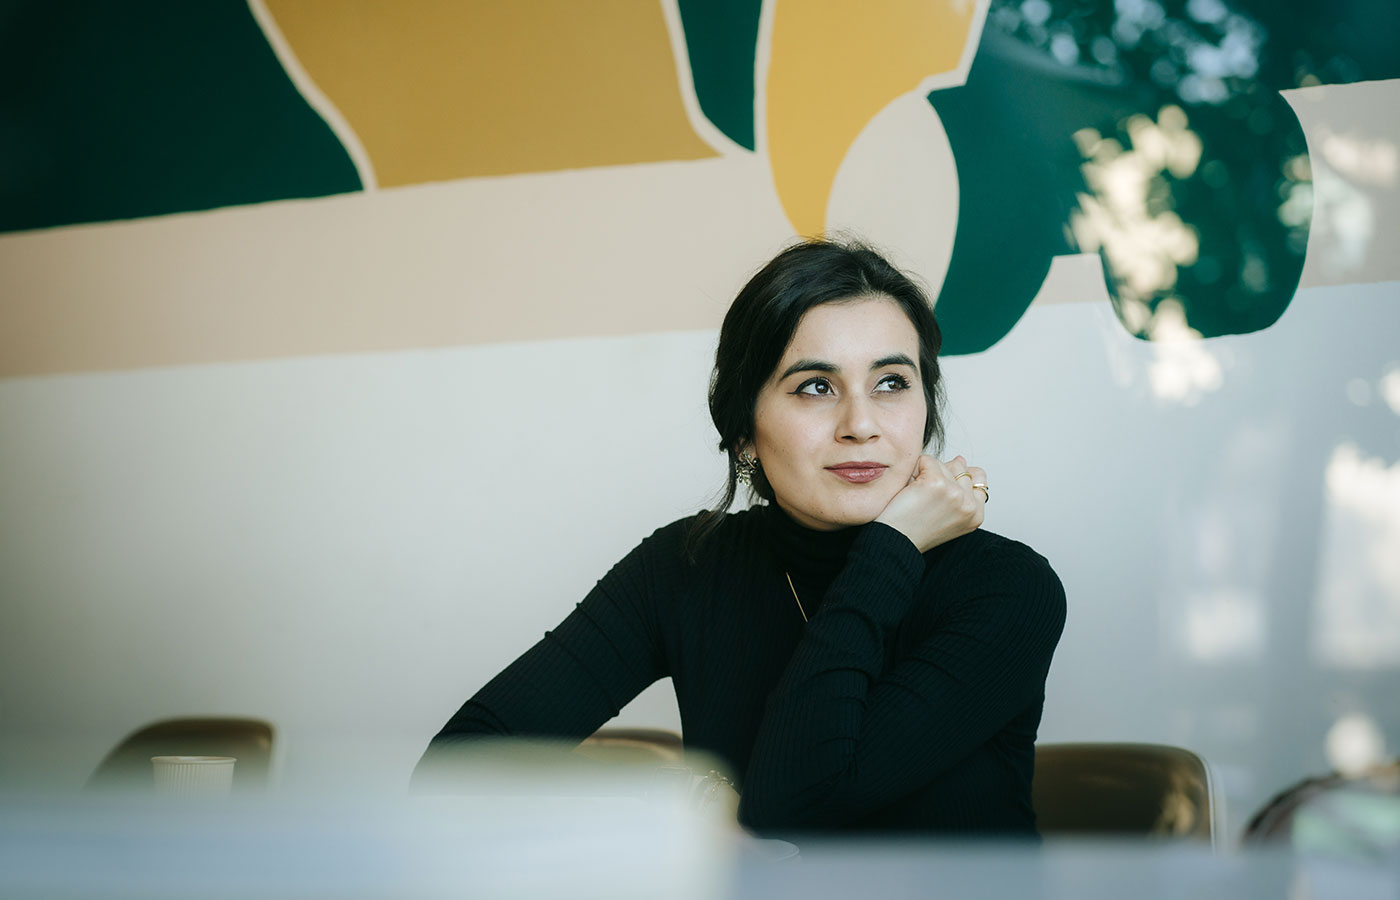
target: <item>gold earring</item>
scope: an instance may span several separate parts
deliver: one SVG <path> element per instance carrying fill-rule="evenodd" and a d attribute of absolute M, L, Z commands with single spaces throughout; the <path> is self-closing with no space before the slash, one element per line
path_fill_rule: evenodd
<path fill-rule="evenodd" d="M 756 457 L 748 457 L 740 454 L 736 461 L 736 475 L 738 483 L 747 487 L 752 485 L 752 480 L 759 467 L 759 462 Z"/>

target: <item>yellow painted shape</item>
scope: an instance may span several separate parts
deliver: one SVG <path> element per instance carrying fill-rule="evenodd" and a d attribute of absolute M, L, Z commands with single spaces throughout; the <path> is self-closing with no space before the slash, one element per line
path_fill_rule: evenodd
<path fill-rule="evenodd" d="M 916 88 L 925 78 L 956 69 L 968 37 L 975 6 L 967 0 L 878 0 L 856 4 L 845 0 L 775 0 L 766 96 L 767 145 L 775 186 L 787 217 L 800 235 L 815 235 L 825 229 L 828 198 L 837 171 L 850 146 L 871 118 L 893 99 Z"/>
<path fill-rule="evenodd" d="M 661 4 L 636 0 L 410 0 L 266 0 L 267 7 L 303 68 L 348 121 L 368 153 L 381 187 L 480 176 L 668 160 L 691 160 L 718 155 L 694 133 L 686 114 Z"/>

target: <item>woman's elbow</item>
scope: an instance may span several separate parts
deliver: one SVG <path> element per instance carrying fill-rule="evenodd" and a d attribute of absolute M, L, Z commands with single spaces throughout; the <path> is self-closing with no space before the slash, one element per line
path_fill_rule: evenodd
<path fill-rule="evenodd" d="M 839 826 L 845 818 L 831 791 L 794 792 L 790 790 L 765 789 L 763 779 L 746 786 L 741 798 L 738 821 L 745 827 L 757 833 L 787 833 Z"/>

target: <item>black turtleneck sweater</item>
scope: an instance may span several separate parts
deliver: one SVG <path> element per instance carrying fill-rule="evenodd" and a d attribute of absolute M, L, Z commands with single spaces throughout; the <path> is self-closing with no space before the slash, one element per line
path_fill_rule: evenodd
<path fill-rule="evenodd" d="M 617 564 L 562 623 L 467 701 L 434 739 L 425 760 L 442 748 L 483 734 L 584 739 L 650 683 L 669 675 L 673 679 L 686 747 L 708 751 L 730 765 L 742 794 L 741 821 L 758 831 L 798 831 L 817 828 L 963 833 L 1034 834 L 1031 788 L 1036 730 L 1041 716 L 1046 674 L 1064 623 L 1066 597 L 1046 560 L 1024 545 L 980 529 L 921 554 L 905 536 L 880 522 L 834 532 L 814 532 L 796 524 L 774 506 L 728 515 L 689 561 L 685 543 L 693 518 L 662 527 Z M 806 624 L 783 573 L 787 572 L 810 620 Z"/>

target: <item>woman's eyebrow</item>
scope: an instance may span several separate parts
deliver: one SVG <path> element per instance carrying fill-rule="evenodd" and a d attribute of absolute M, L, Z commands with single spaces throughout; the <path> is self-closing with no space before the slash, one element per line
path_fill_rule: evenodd
<path fill-rule="evenodd" d="M 910 357 L 901 353 L 896 353 L 877 360 L 870 366 L 872 370 L 894 365 L 902 365 L 917 369 L 916 365 Z"/>
<path fill-rule="evenodd" d="M 815 371 L 833 373 L 841 373 L 841 367 L 833 363 L 815 359 L 802 359 L 797 361 L 784 370 L 777 380 L 781 381 L 794 374 L 807 371 Z M 894 365 L 903 365 L 917 370 L 917 366 L 910 357 L 902 353 L 895 353 L 876 360 L 870 366 L 871 371 Z"/>
<path fill-rule="evenodd" d="M 778 377 L 779 382 L 796 373 L 804 371 L 817 371 L 833 373 L 840 372 L 840 367 L 832 363 L 814 359 L 801 359 L 791 365 Z"/>

